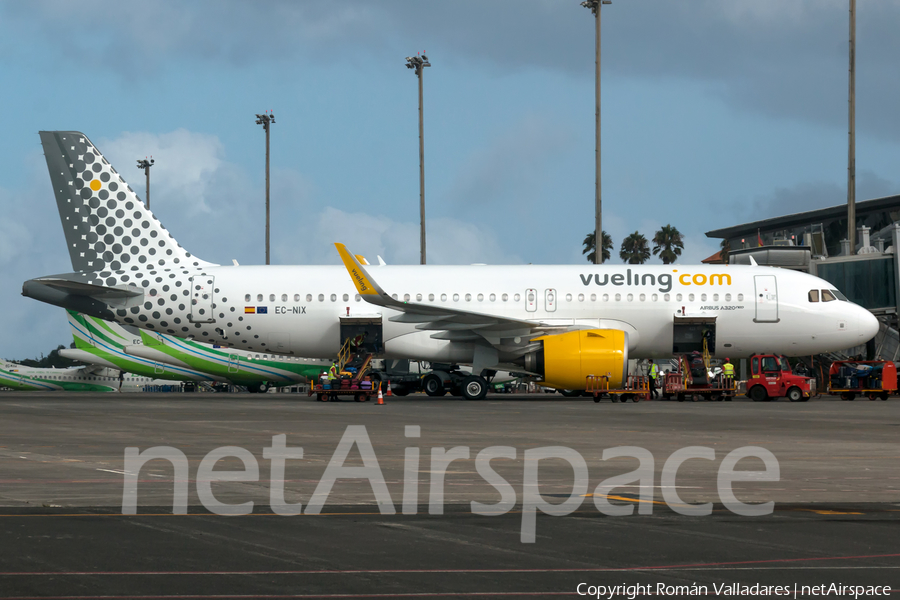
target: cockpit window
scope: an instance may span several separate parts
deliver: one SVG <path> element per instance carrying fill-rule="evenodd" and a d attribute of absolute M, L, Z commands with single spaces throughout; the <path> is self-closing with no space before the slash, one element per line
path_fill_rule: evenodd
<path fill-rule="evenodd" d="M 839 300 L 844 301 L 849 301 L 847 297 L 843 295 L 840 291 L 839 291 L 835 289 L 829 291 Z"/>
<path fill-rule="evenodd" d="M 837 299 L 833 293 L 829 290 L 822 290 L 822 301 L 825 302 L 835 301 Z"/>
<path fill-rule="evenodd" d="M 817 290 L 810 290 L 808 294 L 808 298 L 809 302 L 819 302 L 819 291 Z"/>

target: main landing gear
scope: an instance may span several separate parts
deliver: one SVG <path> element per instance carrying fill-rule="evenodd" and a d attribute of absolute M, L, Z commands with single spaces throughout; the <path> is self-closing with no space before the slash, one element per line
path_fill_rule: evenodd
<path fill-rule="evenodd" d="M 482 400 L 487 394 L 489 386 L 488 382 L 484 377 L 477 375 L 471 375 L 463 379 L 460 389 L 464 397 L 469 400 Z"/>

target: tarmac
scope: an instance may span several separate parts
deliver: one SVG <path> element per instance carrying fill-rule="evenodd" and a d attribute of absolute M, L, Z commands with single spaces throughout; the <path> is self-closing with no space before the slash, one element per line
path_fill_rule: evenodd
<path fill-rule="evenodd" d="M 2 392 L 0 400 L 0 598 L 482 598 L 579 596 L 591 586 L 644 584 L 632 597 L 738 597 L 722 585 L 788 586 L 775 591 L 755 587 L 756 596 L 818 597 L 804 592 L 802 585 L 886 586 L 887 594 L 900 590 L 900 401 L 843 401 L 820 397 L 808 402 L 668 402 L 610 403 L 548 395 L 492 395 L 482 401 L 414 396 L 388 398 L 385 406 L 352 402 L 318 403 L 304 395 L 23 393 Z M 343 438 L 353 433 L 359 443 L 349 450 L 344 467 L 367 467 L 358 450 L 368 441 L 387 494 L 376 494 L 368 479 L 337 479 L 318 514 L 279 515 L 272 489 L 283 485 L 286 505 L 309 506 Z M 725 506 L 718 487 L 720 466 L 727 453 L 748 446 L 766 449 L 778 461 L 776 479 L 759 458 L 743 458 L 734 469 L 751 472 L 733 486 L 736 501 L 752 504 L 774 502 L 770 515 L 742 516 Z M 258 466 L 258 476 L 209 484 L 216 501 L 229 505 L 254 502 L 247 515 L 225 517 L 198 496 L 198 476 L 204 456 L 226 446 L 215 471 L 244 471 L 239 448 Z M 597 485 L 638 468 L 637 458 L 603 458 L 603 451 L 624 446 L 646 449 L 652 457 L 652 496 L 642 495 L 636 481 L 611 490 Z M 498 445 L 516 458 L 494 458 L 489 465 L 515 495 L 515 504 L 474 515 L 472 501 L 497 506 L 505 489 L 474 460 L 480 451 Z M 566 516 L 536 515 L 534 543 L 523 543 L 524 499 L 539 491 L 545 503 L 567 503 Z M 164 446 L 183 454 L 188 478 L 183 479 L 166 459 L 149 460 L 138 470 L 125 464 L 126 447 L 141 452 Z M 303 458 L 288 459 L 282 477 L 263 453 L 283 433 L 288 448 L 303 448 Z M 673 483 L 662 478 L 665 463 L 688 446 L 709 448 L 713 458 L 682 462 Z M 535 449 L 551 447 L 547 452 L 583 458 L 588 477 L 577 477 L 570 462 L 556 457 L 536 460 Z M 187 514 L 174 514 L 173 489 L 187 488 Z M 635 514 L 609 517 L 595 503 L 604 499 Z M 464 456 L 448 464 L 440 492 L 441 449 Z M 123 514 L 129 480 L 134 486 L 135 514 Z M 708 502 L 714 503 L 706 517 L 679 514 Z M 419 427 L 419 437 L 406 437 L 407 426 Z M 624 587 L 603 597 L 629 597 Z M 418 448 L 419 465 L 406 458 Z M 417 495 L 408 474 L 417 474 Z"/>

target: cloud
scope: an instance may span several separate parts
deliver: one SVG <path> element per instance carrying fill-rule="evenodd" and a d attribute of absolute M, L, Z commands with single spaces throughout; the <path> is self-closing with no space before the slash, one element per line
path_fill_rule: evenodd
<path fill-rule="evenodd" d="M 437 66 L 505 73 L 539 70 L 592 79 L 594 38 L 590 13 L 573 1 L 523 0 L 515 3 L 464 1 L 422 4 L 413 0 L 273 1 L 260 4 L 233 0 L 210 0 L 187 3 L 165 0 L 125 8 L 111 1 L 87 0 L 76 4 L 47 0 L 0 4 L 0 22 L 27 32 L 55 54 L 51 64 L 110 70 L 129 82 L 160 75 L 176 62 L 244 67 L 262 62 L 305 66 L 326 63 L 358 66 L 363 61 L 394 62 L 413 49 L 428 50 Z M 848 14 L 846 0 L 769 0 L 672 2 L 668 0 L 647 0 L 637 3 L 618 3 L 603 8 L 603 75 L 657 80 L 676 78 L 709 83 L 725 102 L 746 111 L 843 128 L 846 116 Z M 900 79 L 894 76 L 894 59 L 900 52 L 900 37 L 893 32 L 900 17 L 900 3 L 872 2 L 858 6 L 858 129 L 886 138 L 900 134 L 900 122 L 893 117 L 900 94 Z M 7 45 L 3 48 L 9 59 L 35 60 L 25 49 Z"/>

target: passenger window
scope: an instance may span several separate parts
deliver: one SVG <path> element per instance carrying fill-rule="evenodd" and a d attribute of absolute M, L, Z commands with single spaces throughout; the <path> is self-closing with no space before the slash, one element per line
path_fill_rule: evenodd
<path fill-rule="evenodd" d="M 646 300 L 646 294 L 643 294 L 643 293 L 639 295 L 639 299 L 642 303 L 643 302 Z"/>
<path fill-rule="evenodd" d="M 472 298 L 471 294 L 470 293 L 466 293 L 468 294 L 465 294 L 465 300 L 466 302 L 470 302 Z"/>
<path fill-rule="evenodd" d="M 276 298 L 275 294 L 270 294 L 269 299 L 270 297 L 270 302 L 274 302 L 276 299 Z"/>
<path fill-rule="evenodd" d="M 503 302 L 507 302 L 508 300 L 508 294 L 504 293 L 503 295 L 502 293 L 501 299 Z"/>
<path fill-rule="evenodd" d="M 245 297 L 245 302 L 250 302 L 251 300 L 251 296 L 250 294 L 246 294 Z"/>
<path fill-rule="evenodd" d="M 731 302 L 731 295 L 730 293 L 726 293 L 725 296 L 725 301 L 727 302 Z"/>
<path fill-rule="evenodd" d="M 669 302 L 671 297 L 669 293 L 665 293 L 667 294 L 664 294 L 663 299 L 665 302 Z"/>
<path fill-rule="evenodd" d="M 431 293 L 428 296 L 428 300 L 430 301 L 434 301 L 435 296 L 433 295 L 435 294 Z"/>
<path fill-rule="evenodd" d="M 345 302 L 349 301 L 349 295 L 345 293 L 344 295 L 343 293 L 342 300 Z"/>
<path fill-rule="evenodd" d="M 318 297 L 318 301 L 320 302 L 324 302 L 325 299 L 324 294 L 319 294 Z"/>
<path fill-rule="evenodd" d="M 744 299 L 744 297 L 742 293 L 739 293 L 737 296 L 737 301 L 742 302 Z"/>
<path fill-rule="evenodd" d="M 440 295 L 442 296 L 440 297 L 442 302 L 446 302 L 448 297 L 446 293 Z"/>
<path fill-rule="evenodd" d="M 570 294 L 566 294 L 566 300 L 567 302 L 571 302 L 572 300 L 572 294 L 568 293 Z"/>
<path fill-rule="evenodd" d="M 281 297 L 282 302 L 287 302 L 288 300 L 288 295 L 286 294 L 282 294 L 282 299 Z"/>
<path fill-rule="evenodd" d="M 355 300 L 356 302 L 360 302 L 361 300 L 361 296 L 358 294 L 355 295 Z"/>
<path fill-rule="evenodd" d="M 713 294 L 713 301 L 718 301 L 719 299 L 719 295 L 717 294 Z"/>
<path fill-rule="evenodd" d="M 300 294 L 294 294 L 294 302 L 299 302 L 301 298 Z"/>
<path fill-rule="evenodd" d="M 707 295 L 704 293 L 705 294 L 701 294 L 700 298 L 702 302 L 708 301 L 707 300 Z"/>
<path fill-rule="evenodd" d="M 836 297 L 832 294 L 830 290 L 822 290 L 822 301 L 825 302 L 835 301 Z"/>
<path fill-rule="evenodd" d="M 306 300 L 307 302 L 311 302 L 313 299 L 313 298 L 312 294 L 307 294 L 306 296 Z"/>
<path fill-rule="evenodd" d="M 518 293 L 517 292 L 514 296 L 514 302 L 518 303 L 520 301 L 521 297 L 522 296 Z"/>
<path fill-rule="evenodd" d="M 633 294 L 629 293 L 628 295 L 627 293 L 627 298 L 626 298 L 628 302 L 632 302 L 634 298 Z"/>
<path fill-rule="evenodd" d="M 617 293 L 616 295 L 615 293 L 615 301 L 621 301 L 621 294 Z"/>
<path fill-rule="evenodd" d="M 263 300 L 263 294 L 258 294 L 257 296 L 257 300 L 258 302 L 262 302 Z"/>
<path fill-rule="evenodd" d="M 480 302 L 481 302 L 485 299 L 484 298 L 483 294 L 479 293 L 477 296 L 477 300 Z"/>
<path fill-rule="evenodd" d="M 579 294 L 578 296 L 578 300 L 579 302 L 583 302 L 585 298 L 584 294 Z"/>
<path fill-rule="evenodd" d="M 418 293 L 416 296 L 416 300 L 417 302 L 421 302 L 423 297 L 421 293 Z"/>
<path fill-rule="evenodd" d="M 695 299 L 695 297 L 693 293 L 690 293 L 688 296 L 688 300 L 689 302 L 693 302 Z"/>
<path fill-rule="evenodd" d="M 407 292 L 407 294 L 404 294 L 404 302 L 409 302 L 410 300 L 410 296 Z"/>
<path fill-rule="evenodd" d="M 496 295 L 492 293 L 491 295 L 490 293 L 489 299 L 491 302 L 495 302 L 496 300 Z"/>
<path fill-rule="evenodd" d="M 597 298 L 596 294 L 591 294 L 590 299 L 592 302 L 596 302 Z"/>
<path fill-rule="evenodd" d="M 392 294 L 391 296 L 394 300 L 398 300 L 398 295 L 396 294 Z"/>
<path fill-rule="evenodd" d="M 459 300 L 459 295 L 458 293 L 453 295 L 453 300 L 454 302 L 458 302 Z"/>
<path fill-rule="evenodd" d="M 608 302 L 609 300 L 609 295 L 607 294 L 603 294 L 602 298 L 603 302 Z"/>
<path fill-rule="evenodd" d="M 652 294 L 651 298 L 654 302 L 658 301 L 658 294 Z"/>
<path fill-rule="evenodd" d="M 337 300 L 337 295 L 335 294 L 331 294 L 330 299 L 332 302 L 336 302 Z"/>
<path fill-rule="evenodd" d="M 676 294 L 675 298 L 677 302 L 681 302 L 683 298 L 682 294 L 681 293 L 677 293 L 679 294 Z"/>

